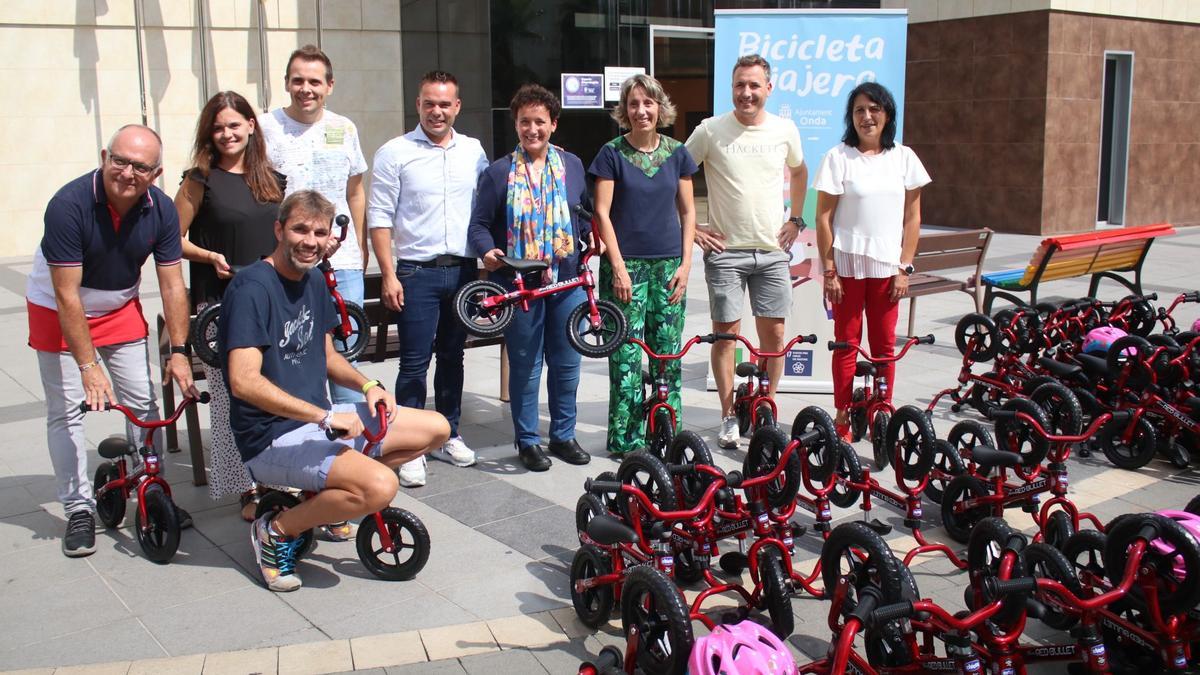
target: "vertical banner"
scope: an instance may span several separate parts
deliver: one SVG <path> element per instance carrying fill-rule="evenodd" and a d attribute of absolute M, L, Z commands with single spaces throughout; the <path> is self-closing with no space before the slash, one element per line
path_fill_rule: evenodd
<path fill-rule="evenodd" d="M 770 63 L 773 88 L 765 109 L 796 124 L 801 135 L 803 151 L 811 180 L 826 152 L 841 142 L 848 93 L 859 83 L 873 80 L 886 86 L 897 100 L 897 142 L 902 138 L 906 56 L 907 10 L 715 10 L 714 112 L 717 116 L 732 111 L 732 69 L 738 57 L 758 53 Z M 823 299 L 821 262 L 817 253 L 815 225 L 816 193 L 809 187 L 802 215 L 808 224 L 791 249 L 793 298 L 786 336 L 815 333 L 819 342 L 797 346 L 787 357 L 778 390 L 789 392 L 832 393 L 831 359 L 825 343 L 833 339 L 832 312 Z M 790 205 L 786 171 L 779 223 L 783 223 Z M 752 335 L 754 320 L 748 306 L 742 322 L 742 334 Z M 715 389 L 715 382 L 709 374 L 709 389 Z M 739 350 L 738 361 L 748 357 Z"/>

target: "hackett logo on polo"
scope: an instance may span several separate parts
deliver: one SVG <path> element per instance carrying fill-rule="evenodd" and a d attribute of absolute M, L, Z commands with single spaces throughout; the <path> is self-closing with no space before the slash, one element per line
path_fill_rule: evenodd
<path fill-rule="evenodd" d="M 787 151 L 787 143 L 781 143 L 762 144 L 748 143 L 740 143 L 735 142 L 725 145 L 723 148 L 726 153 L 732 155 L 762 156 L 785 155 Z"/>

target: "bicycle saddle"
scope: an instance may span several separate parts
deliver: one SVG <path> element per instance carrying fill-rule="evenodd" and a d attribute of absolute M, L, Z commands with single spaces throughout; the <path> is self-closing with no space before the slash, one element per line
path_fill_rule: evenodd
<path fill-rule="evenodd" d="M 1022 464 L 1023 460 L 1020 454 L 1013 452 L 1000 450 L 987 446 L 980 445 L 971 450 L 971 459 L 977 464 L 986 467 L 1014 467 Z"/>
<path fill-rule="evenodd" d="M 1080 363 L 1085 373 L 1093 377 L 1097 377 L 1106 378 L 1108 374 L 1107 362 L 1104 358 L 1082 353 L 1074 356 Z"/>
<path fill-rule="evenodd" d="M 523 259 L 506 256 L 499 256 L 500 260 L 505 264 L 514 270 L 522 274 L 544 271 L 549 268 L 549 262 L 542 260 L 535 260 Z"/>
<path fill-rule="evenodd" d="M 1053 375 L 1059 378 L 1065 378 L 1072 377 L 1083 374 L 1083 369 L 1080 365 L 1069 364 L 1058 361 L 1051 357 L 1047 356 L 1038 358 L 1037 363 Z"/>
<path fill-rule="evenodd" d="M 653 385 L 655 381 L 654 377 L 648 370 L 642 369 L 642 381 L 644 385 Z"/>
<path fill-rule="evenodd" d="M 599 544 L 609 546 L 621 543 L 636 543 L 640 540 L 636 532 L 615 518 L 605 514 L 596 514 L 588 524 L 587 529 L 588 536 Z"/>
<path fill-rule="evenodd" d="M 1200 397 L 1196 396 L 1191 396 L 1185 400 L 1185 404 L 1196 414 L 1200 414 Z"/>
<path fill-rule="evenodd" d="M 874 377 L 876 374 L 876 366 L 872 363 L 868 361 L 858 361 L 856 365 L 855 377 L 869 376 Z"/>
<path fill-rule="evenodd" d="M 737 377 L 754 377 L 759 375 L 760 371 L 756 363 L 750 362 L 743 362 L 738 364 L 737 365 L 735 370 Z"/>
<path fill-rule="evenodd" d="M 136 446 L 123 437 L 116 436 L 103 439 L 98 446 L 98 454 L 102 457 L 108 459 L 117 459 L 126 455 L 133 455 L 136 451 Z"/>

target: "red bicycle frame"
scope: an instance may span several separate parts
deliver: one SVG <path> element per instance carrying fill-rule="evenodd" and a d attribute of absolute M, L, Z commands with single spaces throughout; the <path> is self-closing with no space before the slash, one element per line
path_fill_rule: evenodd
<path fill-rule="evenodd" d="M 750 343 L 748 339 L 740 335 L 734 335 L 725 339 L 735 339 L 741 343 L 755 359 L 755 369 L 747 378 L 747 394 L 734 399 L 734 410 L 743 409 L 749 411 L 750 429 L 757 429 L 759 425 L 758 421 L 760 404 L 768 406 L 773 420 L 778 421 L 778 408 L 770 393 L 770 376 L 767 369 L 767 359 L 784 358 L 796 344 L 816 344 L 817 338 L 815 334 L 799 335 L 792 338 L 780 351 L 770 352 L 760 350 Z M 752 380 L 758 380 L 756 385 Z"/>
<path fill-rule="evenodd" d="M 876 415 L 881 411 L 886 412 L 890 415 L 895 413 L 895 408 L 887 398 L 888 382 L 886 376 L 865 376 L 864 381 L 864 400 L 850 403 L 848 410 L 851 414 L 858 409 L 865 409 L 868 433 L 872 431 L 872 424 Z M 910 337 L 899 352 L 889 357 L 874 357 L 859 345 L 843 342 L 830 341 L 828 345 L 829 351 L 838 351 L 844 349 L 854 349 L 863 358 L 875 366 L 897 362 L 905 356 L 912 346 L 919 344 L 932 344 L 934 339 L 932 335 L 921 337 Z"/>
<path fill-rule="evenodd" d="M 669 417 L 672 430 L 677 426 L 677 412 L 668 402 L 670 391 L 669 385 L 666 381 L 666 365 L 668 361 L 681 359 L 695 344 L 703 342 L 711 344 L 718 340 L 737 339 L 736 335 L 724 333 L 710 334 L 692 337 L 684 344 L 679 352 L 674 354 L 657 354 L 641 339 L 627 336 L 626 341 L 640 347 L 646 355 L 655 365 L 655 372 L 653 376 L 654 390 L 654 399 L 647 398 L 643 403 L 643 414 L 647 424 L 647 437 L 652 438 L 657 428 L 657 412 L 665 408 Z"/>

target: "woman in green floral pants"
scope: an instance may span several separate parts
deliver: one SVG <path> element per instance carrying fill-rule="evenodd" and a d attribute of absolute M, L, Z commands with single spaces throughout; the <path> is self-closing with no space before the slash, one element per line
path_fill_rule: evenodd
<path fill-rule="evenodd" d="M 642 338 L 655 353 L 676 353 L 680 347 L 684 318 L 685 296 L 696 224 L 691 177 L 699 169 L 681 142 L 658 133 L 658 128 L 674 123 L 675 109 L 659 83 L 651 76 L 637 75 L 623 82 L 619 103 L 611 115 L 627 132 L 603 146 L 588 170 L 595 179 L 596 230 L 606 249 L 600 265 L 600 295 L 619 304 L 628 319 L 630 336 Z M 643 391 L 641 374 L 643 358 L 641 347 L 627 343 L 609 358 L 610 390 L 608 425 L 608 450 L 619 455 L 647 446 L 645 421 L 642 415 Z M 681 363 L 676 359 L 668 362 L 669 404 L 680 411 Z"/>

